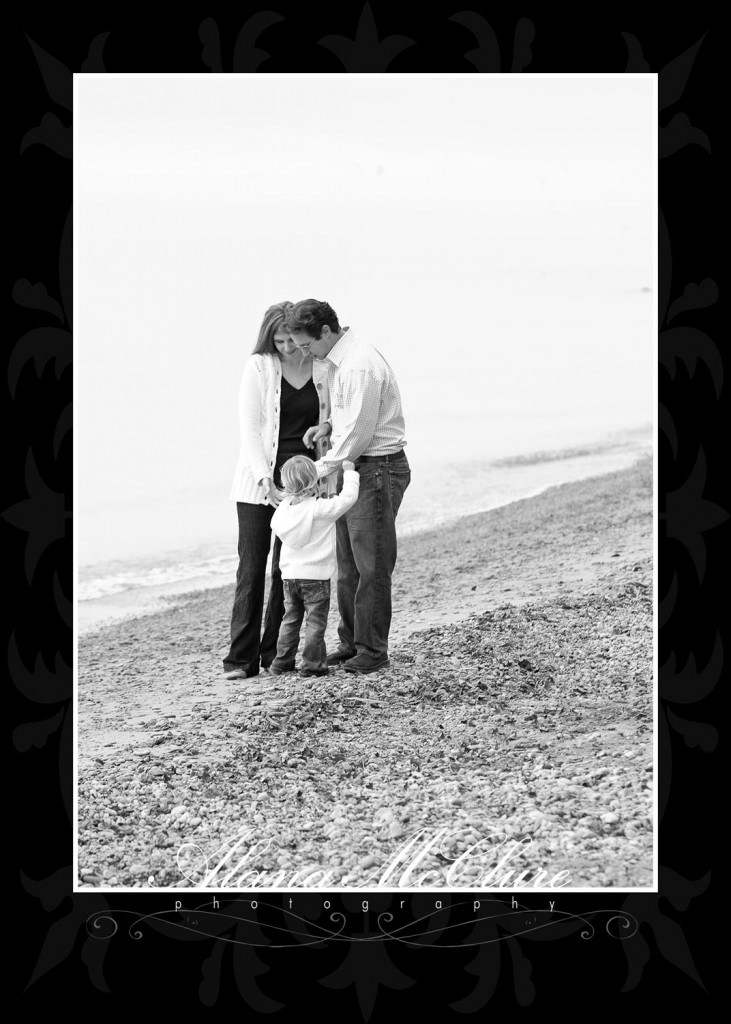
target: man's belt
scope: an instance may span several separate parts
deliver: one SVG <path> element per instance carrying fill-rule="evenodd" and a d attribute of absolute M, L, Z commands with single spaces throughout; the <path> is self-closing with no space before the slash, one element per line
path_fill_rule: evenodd
<path fill-rule="evenodd" d="M 363 462 L 394 462 L 405 458 L 405 451 L 402 449 L 397 452 L 391 454 L 377 455 L 371 455 L 369 456 L 363 455 L 355 459 L 354 461 L 356 465 Z"/>

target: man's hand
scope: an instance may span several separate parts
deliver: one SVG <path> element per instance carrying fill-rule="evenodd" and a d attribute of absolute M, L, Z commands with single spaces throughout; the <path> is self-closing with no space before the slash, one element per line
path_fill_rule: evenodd
<path fill-rule="evenodd" d="M 355 466 L 354 462 L 347 460 L 343 460 L 342 467 L 344 471 L 350 471 L 355 470 Z"/>
<path fill-rule="evenodd" d="M 303 442 L 306 447 L 311 449 L 315 447 L 316 442 L 321 439 L 330 436 L 332 429 L 332 425 L 328 422 L 308 428 L 303 437 Z"/>

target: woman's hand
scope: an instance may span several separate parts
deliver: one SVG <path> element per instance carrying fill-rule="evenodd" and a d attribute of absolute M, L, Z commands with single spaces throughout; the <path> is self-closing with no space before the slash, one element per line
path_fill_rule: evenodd
<path fill-rule="evenodd" d="M 278 506 L 282 499 L 283 495 L 274 487 L 272 478 L 266 477 L 259 481 L 259 486 L 263 489 L 265 497 L 268 503 L 276 507 Z"/>
<path fill-rule="evenodd" d="M 344 460 L 342 464 L 343 471 L 351 471 L 355 470 L 355 465 L 353 461 L 348 460 Z"/>
<path fill-rule="evenodd" d="M 308 428 L 303 437 L 303 443 L 308 448 L 314 448 L 318 440 L 329 437 L 332 431 L 332 426 L 328 421 L 324 423 Z"/>

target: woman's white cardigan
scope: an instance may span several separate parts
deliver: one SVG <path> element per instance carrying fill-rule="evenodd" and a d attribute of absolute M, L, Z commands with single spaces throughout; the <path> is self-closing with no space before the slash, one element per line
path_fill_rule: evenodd
<path fill-rule="evenodd" d="M 239 390 L 238 402 L 240 433 L 240 451 L 229 498 L 238 502 L 265 504 L 266 499 L 263 488 L 257 482 L 266 477 L 273 478 L 278 445 L 280 414 L 282 373 L 280 360 L 276 355 L 252 354 L 245 365 Z"/>
<path fill-rule="evenodd" d="M 257 482 L 266 477 L 273 478 L 279 438 L 282 377 L 281 362 L 277 355 L 251 354 L 245 365 L 239 390 L 238 403 L 240 430 L 240 452 L 229 497 L 232 501 L 266 505 L 264 490 Z M 323 483 L 321 493 L 335 493 L 338 473 L 332 473 Z M 329 439 L 320 451 L 320 455 L 330 447 Z M 321 404 L 319 421 L 324 418 L 324 408 Z"/>

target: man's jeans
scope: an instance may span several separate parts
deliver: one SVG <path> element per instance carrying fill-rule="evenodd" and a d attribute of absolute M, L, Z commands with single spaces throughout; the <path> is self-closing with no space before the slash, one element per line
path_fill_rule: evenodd
<path fill-rule="evenodd" d="M 239 533 L 238 550 L 239 560 L 231 622 L 231 648 L 224 662 L 224 670 L 243 669 L 250 676 L 259 675 L 260 665 L 267 667 L 276 655 L 277 638 L 284 610 L 283 590 L 279 564 L 281 541 L 276 536 L 272 556 L 271 584 L 264 622 L 264 630 L 260 643 L 260 638 L 266 577 L 266 565 L 272 538 L 270 525 L 274 510 L 273 506 L 237 502 Z"/>
<path fill-rule="evenodd" d="M 285 610 L 279 633 L 276 658 L 272 664 L 272 670 L 281 672 L 293 669 L 295 664 L 295 656 L 299 645 L 301 624 L 306 614 L 304 643 L 300 668 L 319 672 L 327 671 L 326 650 L 324 637 L 330 602 L 330 580 L 316 580 L 287 579 L 283 580 Z"/>
<path fill-rule="evenodd" d="M 393 462 L 377 461 L 355 462 L 360 478 L 360 489 L 357 503 L 336 523 L 338 575 L 339 636 L 341 648 L 381 660 L 388 655 L 388 640 L 392 613 L 391 594 L 391 579 L 397 556 L 395 520 L 405 491 L 411 481 L 411 471 L 406 457 Z"/>

